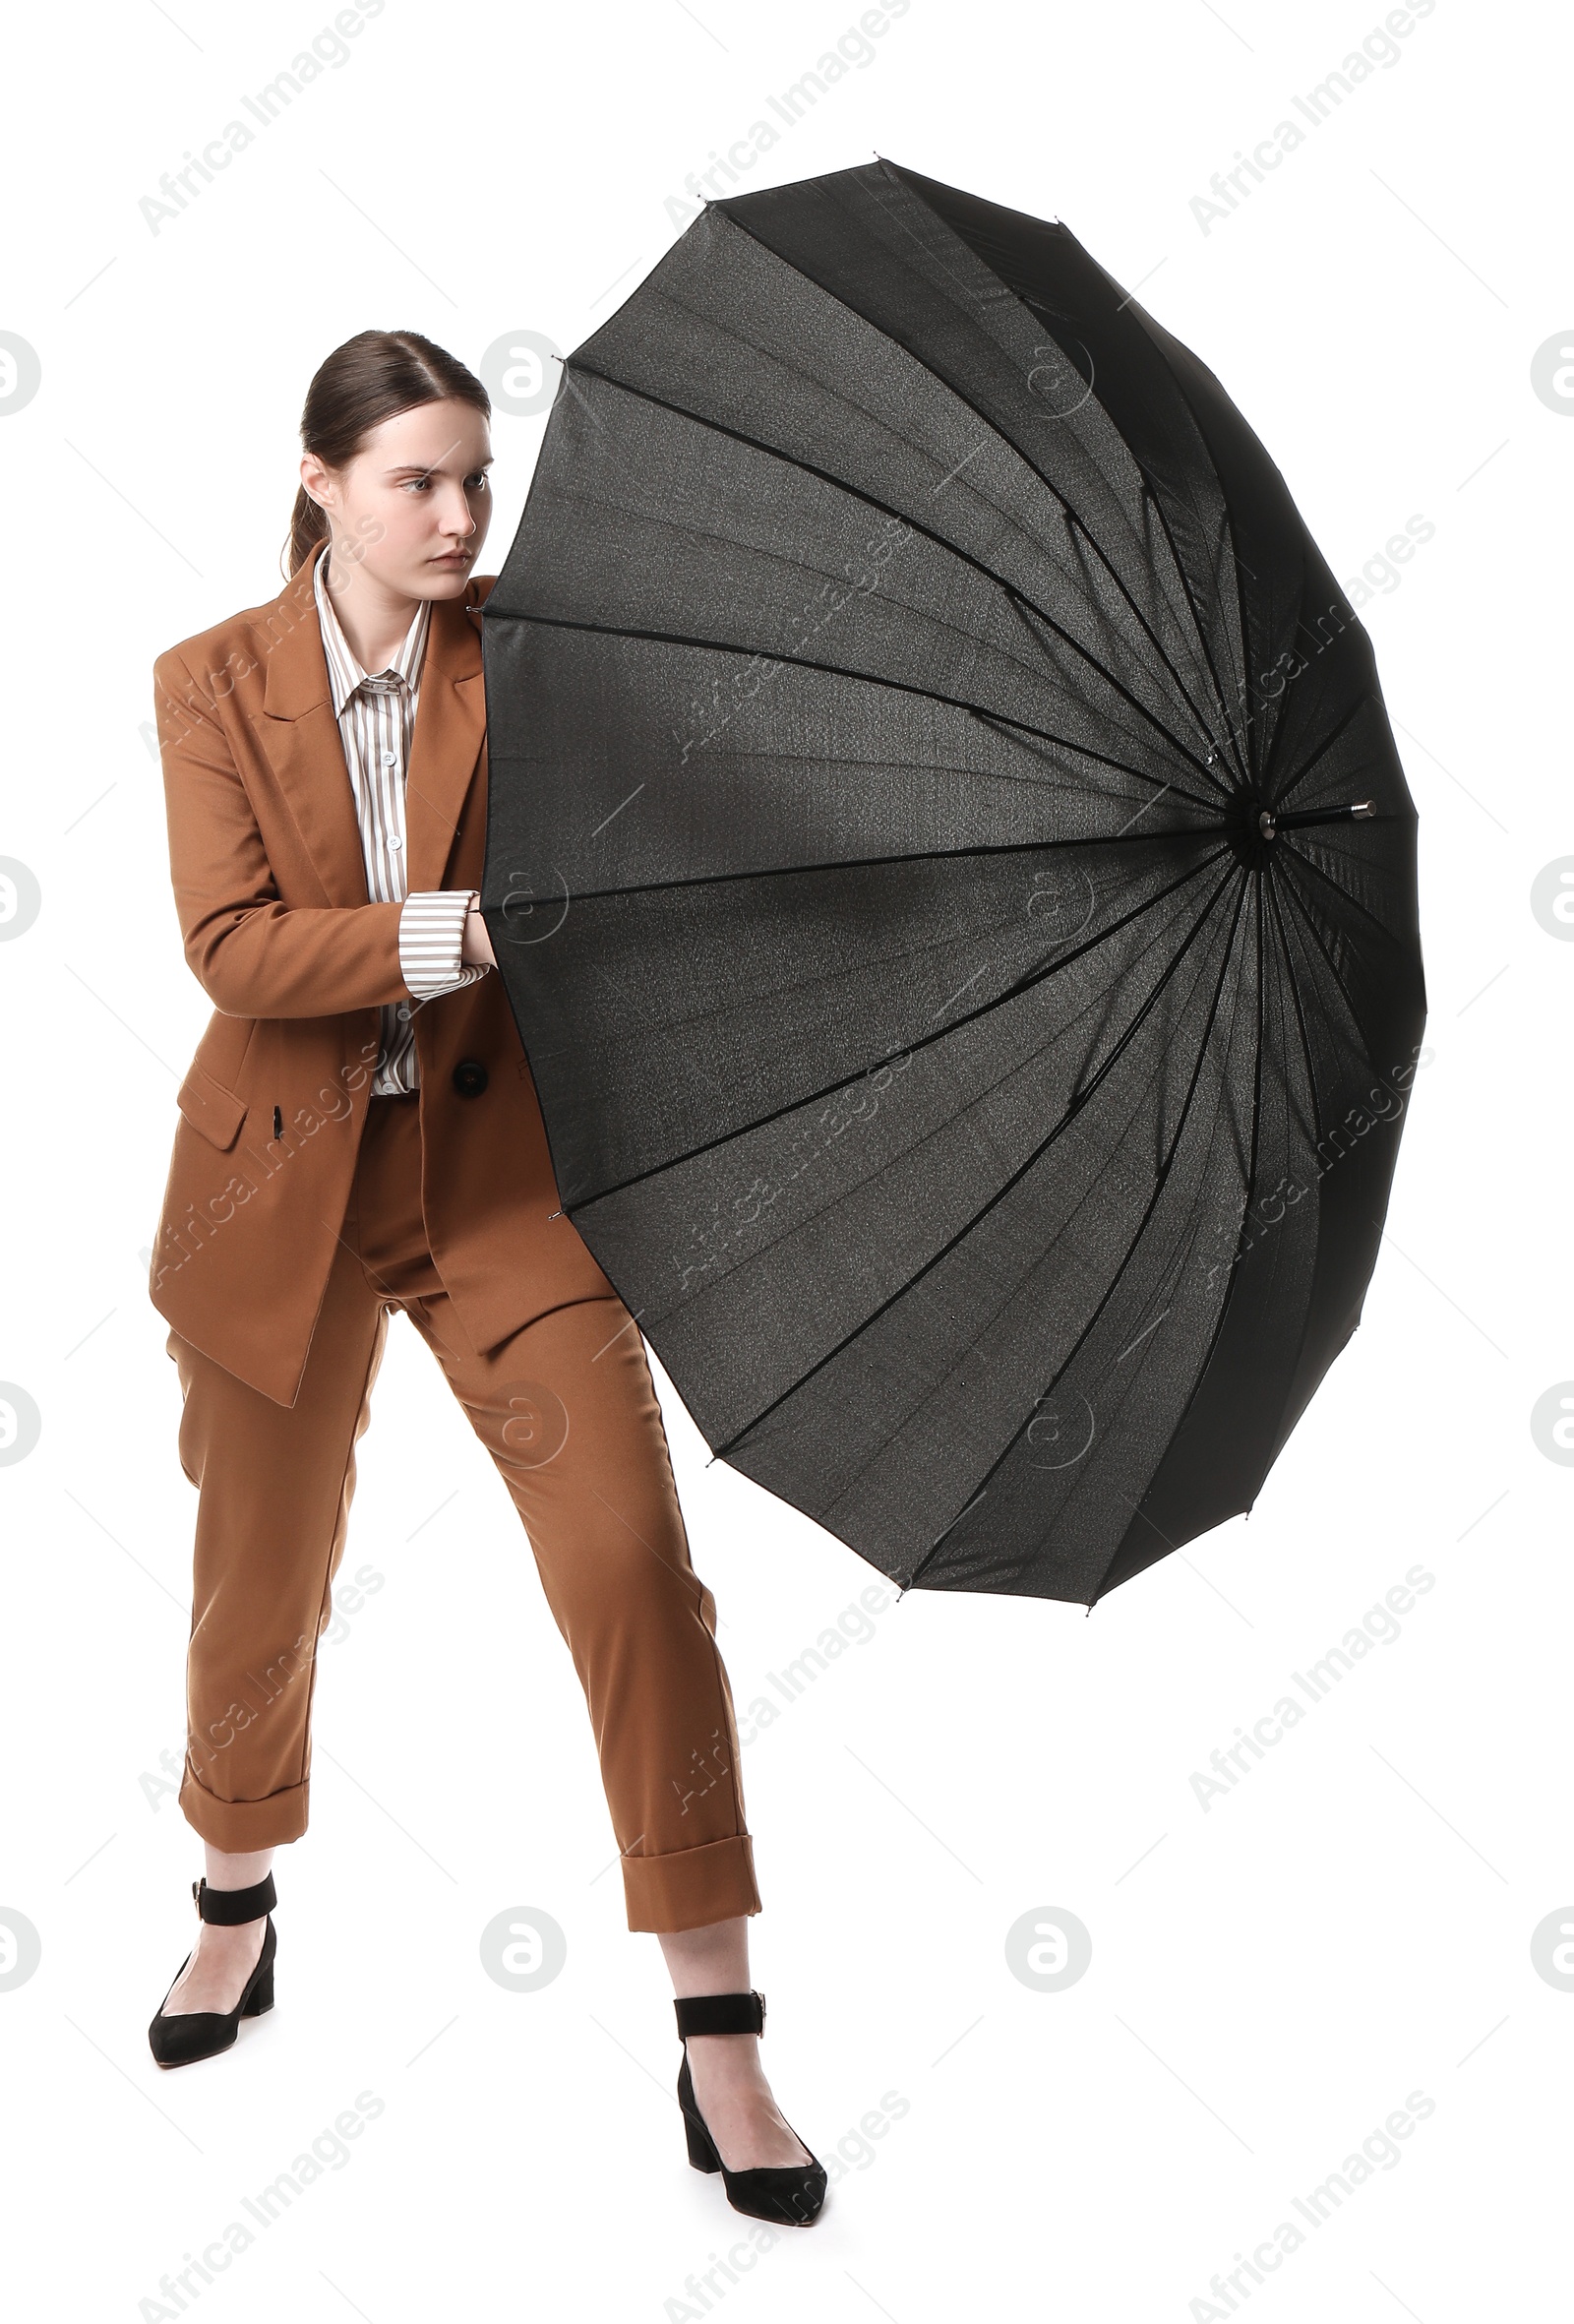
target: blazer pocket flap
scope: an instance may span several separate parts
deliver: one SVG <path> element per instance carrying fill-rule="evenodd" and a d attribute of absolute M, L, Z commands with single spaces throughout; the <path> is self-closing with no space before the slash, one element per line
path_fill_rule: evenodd
<path fill-rule="evenodd" d="M 201 1067 L 193 1066 L 177 1093 L 177 1105 L 188 1122 L 220 1150 L 226 1150 L 233 1145 L 249 1109 L 245 1100 L 220 1084 Z"/>

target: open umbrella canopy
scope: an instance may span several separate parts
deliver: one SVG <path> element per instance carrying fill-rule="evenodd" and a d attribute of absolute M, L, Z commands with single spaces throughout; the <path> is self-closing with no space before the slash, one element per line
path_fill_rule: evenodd
<path fill-rule="evenodd" d="M 565 1208 L 633 1312 L 711 1447 L 904 1585 L 1094 1601 L 1173 1549 L 1245 1508 L 1328 1366 L 1356 1328 L 1378 1242 L 1425 1009 L 1416 910 L 1415 819 L 1362 632 L 1261 446 L 1211 373 L 1120 288 L 1069 233 L 883 162 L 711 205 L 613 318 L 569 357 L 518 533 L 485 609 L 491 814 L 483 906 L 538 1090 Z"/>

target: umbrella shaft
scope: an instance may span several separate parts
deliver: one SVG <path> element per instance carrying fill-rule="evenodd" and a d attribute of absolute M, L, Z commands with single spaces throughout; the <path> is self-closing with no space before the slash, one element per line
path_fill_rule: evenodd
<path fill-rule="evenodd" d="M 1366 800 L 1325 809 L 1295 811 L 1281 815 L 1265 810 L 1259 815 L 1258 826 L 1264 837 L 1272 836 L 1277 829 L 1339 822 L 1370 817 L 1375 813 L 1375 802 Z"/>

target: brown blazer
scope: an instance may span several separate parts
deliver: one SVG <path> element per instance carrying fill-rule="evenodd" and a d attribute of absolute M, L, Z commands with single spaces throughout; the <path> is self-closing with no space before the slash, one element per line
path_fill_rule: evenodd
<path fill-rule="evenodd" d="M 278 1404 L 293 1405 L 350 1191 L 378 1050 L 378 1006 L 410 997 L 397 960 L 400 904 L 369 901 L 354 800 L 332 698 L 313 589 L 315 555 L 272 603 L 244 611 L 161 654 L 153 667 L 173 888 L 187 961 L 216 1009 L 175 1100 L 180 1112 L 149 1283 L 153 1306 L 182 1336 Z M 533 1080 L 497 970 L 464 989 L 427 1001 L 415 1013 L 425 1220 L 437 1268 L 479 1354 L 547 1309 L 614 1289 L 561 1207 Z M 407 880 L 410 890 L 482 887 L 487 815 L 487 756 L 479 608 L 493 581 L 472 578 L 461 600 L 434 601 L 407 775 Z"/>

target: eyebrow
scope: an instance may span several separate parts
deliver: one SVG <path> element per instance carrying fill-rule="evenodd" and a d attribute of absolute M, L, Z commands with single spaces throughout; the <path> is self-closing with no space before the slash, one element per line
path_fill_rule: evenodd
<path fill-rule="evenodd" d="M 389 478 L 403 475 L 423 475 L 437 473 L 441 463 L 405 463 L 384 472 Z M 494 464 L 496 456 L 489 456 L 487 459 L 477 464 L 483 470 Z M 472 469 L 465 472 L 477 472 Z"/>

